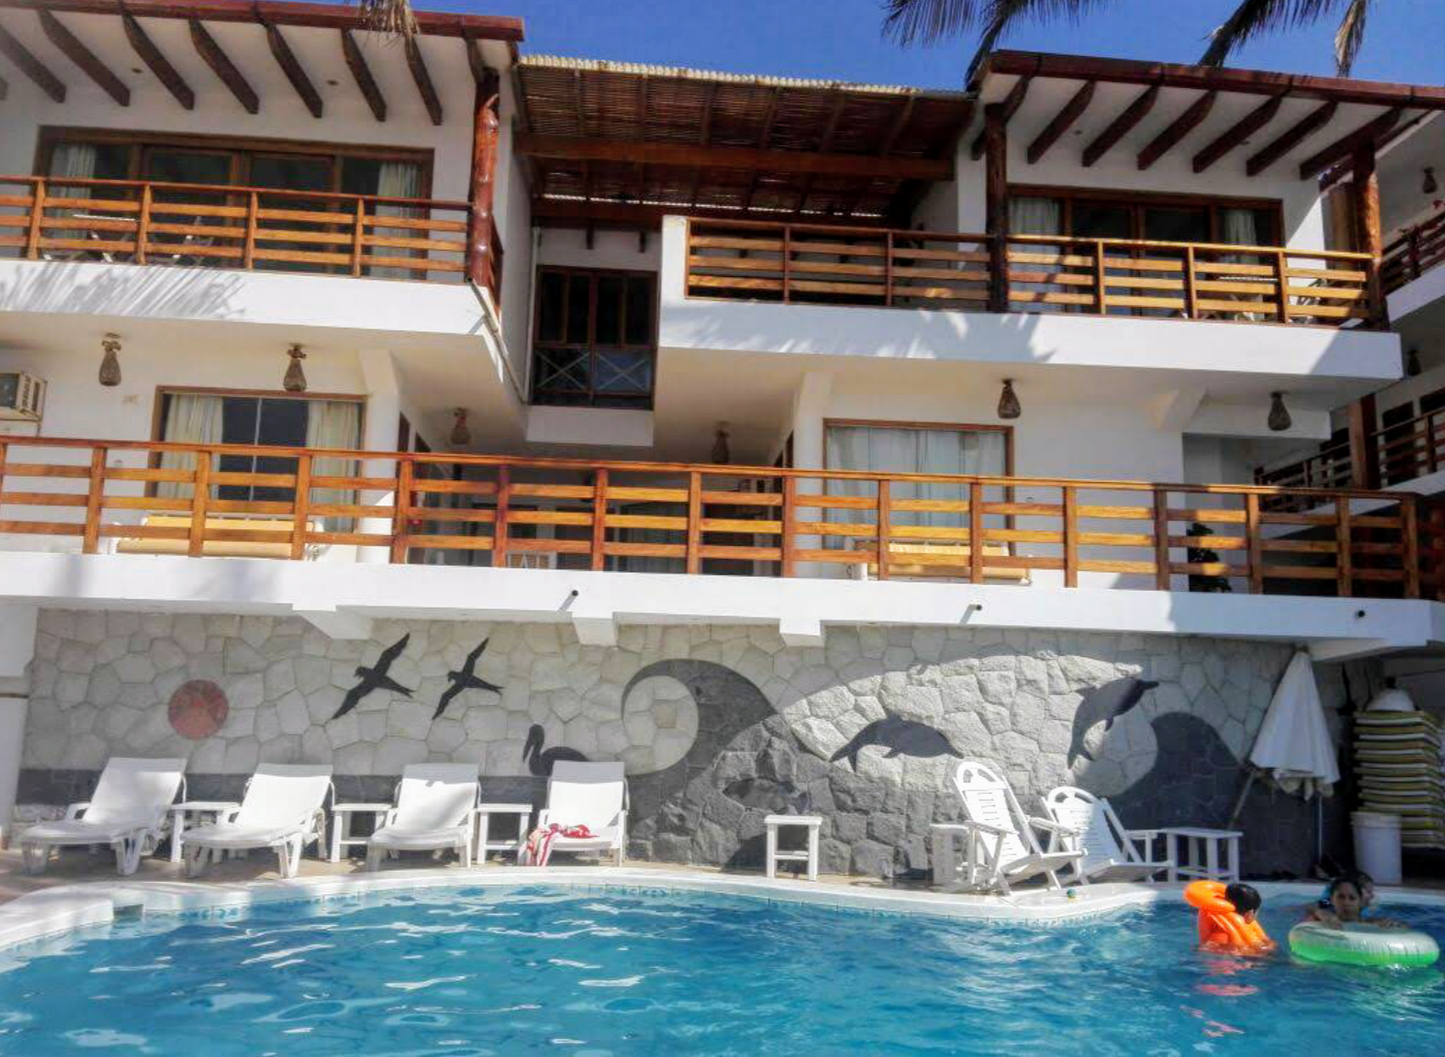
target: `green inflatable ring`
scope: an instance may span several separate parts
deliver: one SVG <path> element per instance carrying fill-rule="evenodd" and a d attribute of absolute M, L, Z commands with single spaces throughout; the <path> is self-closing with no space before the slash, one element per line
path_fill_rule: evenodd
<path fill-rule="evenodd" d="M 1413 929 L 1387 929 L 1364 924 L 1347 924 L 1338 929 L 1310 922 L 1295 925 L 1287 938 L 1293 954 L 1305 961 L 1366 966 L 1388 966 L 1406 968 L 1430 967 L 1439 957 L 1439 947 L 1431 936 Z"/>

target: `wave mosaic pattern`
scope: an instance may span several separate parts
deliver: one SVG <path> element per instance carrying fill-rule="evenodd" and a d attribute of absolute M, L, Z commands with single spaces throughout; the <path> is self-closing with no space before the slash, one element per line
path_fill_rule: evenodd
<path fill-rule="evenodd" d="M 433 760 L 477 761 L 489 778 L 513 776 L 537 788 L 551 758 L 624 760 L 632 789 L 632 854 L 660 860 L 742 865 L 761 862 L 763 814 L 805 807 L 824 816 L 823 868 L 884 875 L 927 868 L 928 825 L 958 817 L 948 775 L 959 757 L 979 756 L 1002 767 L 1027 807 L 1055 784 L 1072 783 L 1110 797 L 1132 825 L 1218 824 L 1242 776 L 1240 766 L 1291 652 L 1284 645 L 1179 637 L 896 627 L 831 628 L 822 648 L 790 648 L 769 628 L 735 626 L 623 627 L 617 648 L 583 647 L 566 625 L 377 621 L 371 641 L 332 640 L 302 620 L 286 618 L 46 611 L 38 633 L 24 762 L 31 790 L 50 772 L 95 772 L 109 755 L 186 755 L 193 775 L 243 775 L 260 762 L 330 762 L 341 776 L 395 776 L 406 763 Z M 191 680 L 212 680 L 227 696 L 227 718 L 212 737 L 182 739 L 168 721 L 167 702 L 176 689 Z M 377 684 L 347 711 L 347 695 L 390 650 L 387 679 L 411 695 Z"/>

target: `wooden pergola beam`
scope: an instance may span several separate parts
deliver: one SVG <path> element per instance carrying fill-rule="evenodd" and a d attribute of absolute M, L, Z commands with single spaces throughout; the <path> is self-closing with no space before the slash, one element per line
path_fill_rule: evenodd
<path fill-rule="evenodd" d="M 771 90 L 756 146 L 759 150 L 768 148 L 782 90 L 775 85 Z M 743 196 L 744 210 L 751 210 L 759 179 L 759 172 L 755 169 L 751 174 L 747 193 Z"/>
<path fill-rule="evenodd" d="M 63 103 L 66 98 L 66 87 L 62 81 L 16 38 L 12 35 L 4 27 L 0 25 L 0 54 L 4 54 L 19 70 L 56 103 Z"/>
<path fill-rule="evenodd" d="M 488 84 L 488 78 L 496 73 L 486 63 L 481 51 L 480 45 L 475 37 L 469 36 L 465 38 L 465 46 L 468 62 L 475 84 L 480 86 Z"/>
<path fill-rule="evenodd" d="M 1043 158 L 1051 148 L 1085 112 L 1090 104 L 1095 90 L 1096 81 L 1089 80 L 1083 85 L 1030 144 L 1026 153 L 1028 164 L 1035 164 Z"/>
<path fill-rule="evenodd" d="M 1032 80 L 1032 75 L 1023 75 L 1018 78 L 1003 101 L 998 120 L 1001 120 L 1004 128 L 1025 100 Z M 984 154 L 987 129 L 976 135 L 970 149 L 971 160 L 979 160 Z"/>
<path fill-rule="evenodd" d="M 879 148 L 879 156 L 886 157 L 891 154 L 894 146 L 911 119 L 917 97 L 911 94 L 902 103 Z"/>
<path fill-rule="evenodd" d="M 339 31 L 343 55 L 347 66 L 358 88 L 377 121 L 385 122 L 387 118 L 387 102 L 350 30 L 344 29 Z"/>
<path fill-rule="evenodd" d="M 415 39 L 407 39 L 404 43 L 404 51 L 408 67 L 421 99 L 434 126 L 440 126 L 443 121 L 443 109 L 423 56 Z"/>
<path fill-rule="evenodd" d="M 1266 170 L 1295 148 L 1307 138 L 1329 123 L 1338 108 L 1338 102 L 1329 101 L 1316 108 L 1270 143 L 1246 160 L 1246 175 L 1253 177 Z"/>
<path fill-rule="evenodd" d="M 521 155 L 579 162 L 606 161 L 690 168 L 700 166 L 735 169 L 901 179 L 950 180 L 954 169 L 949 159 L 901 158 L 848 154 L 682 144 L 550 136 L 525 133 L 514 137 L 514 149 Z"/>
<path fill-rule="evenodd" d="M 1217 97 L 1216 91 L 1208 91 L 1203 94 L 1174 121 L 1154 138 L 1137 156 L 1137 168 L 1142 171 L 1149 168 L 1205 120 L 1212 108 Z"/>
<path fill-rule="evenodd" d="M 538 226 L 583 228 L 590 225 L 597 229 L 618 228 L 656 230 L 664 217 L 682 215 L 712 219 L 757 219 L 756 215 L 734 208 L 702 206 L 690 208 L 681 203 L 674 205 L 534 197 L 531 203 L 531 217 Z M 810 223 L 824 222 L 819 217 L 808 217 L 794 212 L 770 211 L 762 219 L 778 221 L 805 220 Z M 881 226 L 882 219 L 850 218 L 847 223 L 848 227 Z"/>
<path fill-rule="evenodd" d="M 1308 158 L 1299 165 L 1299 179 L 1309 179 L 1319 175 L 1336 162 L 1355 153 L 1358 148 L 1368 146 L 1373 150 L 1376 141 L 1390 132 L 1403 116 L 1404 107 L 1393 107 Z"/>
<path fill-rule="evenodd" d="M 1156 84 L 1149 87 L 1133 100 L 1085 149 L 1082 156 L 1083 167 L 1090 167 L 1096 163 L 1126 135 L 1136 127 L 1152 109 L 1157 101 L 1161 86 Z"/>
<path fill-rule="evenodd" d="M 1192 162 L 1193 171 L 1197 174 L 1202 173 L 1273 120 L 1286 96 L 1281 94 L 1272 97 L 1237 122 L 1196 154 Z"/>
<path fill-rule="evenodd" d="M 253 115 L 259 113 L 260 101 L 256 92 L 223 50 L 198 19 L 191 19 L 188 23 L 191 39 L 199 55 L 228 89 L 247 112 Z"/>
<path fill-rule="evenodd" d="M 119 105 L 125 107 L 130 105 L 130 90 L 112 71 L 49 10 L 41 9 L 38 13 L 40 25 L 47 39 Z"/>
<path fill-rule="evenodd" d="M 319 119 L 323 116 L 323 105 L 320 94 L 289 46 L 279 28 L 270 23 L 263 23 L 266 32 L 268 44 L 272 53 L 283 73 L 314 118 Z"/>
<path fill-rule="evenodd" d="M 146 33 L 129 11 L 123 11 L 121 16 L 125 34 L 132 48 L 166 89 L 185 110 L 193 110 L 195 106 L 195 95 L 192 89 Z"/>
<path fill-rule="evenodd" d="M 709 84 L 705 94 L 698 138 L 698 147 L 706 147 L 710 145 L 714 103 L 717 92 L 717 84 Z M 647 133 L 648 100 L 650 79 L 644 77 L 640 92 L 641 108 L 641 119 L 644 137 Z M 689 195 L 689 205 L 695 207 L 700 190 L 703 173 L 702 168 L 698 168 L 693 175 Z M 640 177 L 638 186 L 645 187 L 645 183 Z"/>

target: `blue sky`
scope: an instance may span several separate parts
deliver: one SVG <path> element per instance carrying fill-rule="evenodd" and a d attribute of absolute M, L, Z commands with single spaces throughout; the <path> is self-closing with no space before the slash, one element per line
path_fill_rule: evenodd
<path fill-rule="evenodd" d="M 904 48 L 880 38 L 881 0 L 555 0 L 414 0 L 419 9 L 520 16 L 527 22 L 526 52 L 680 65 L 729 71 L 957 88 L 975 42 L 961 39 L 931 48 Z M 1183 62 L 1193 61 L 1203 51 L 1207 34 L 1236 6 L 1237 0 L 1118 0 L 1115 9 L 1077 24 L 1028 25 L 1004 43 L 1004 47 Z M 1356 77 L 1423 83 L 1445 83 L 1445 0 L 1381 0 L 1371 17 L 1369 38 L 1353 73 Z M 1275 34 L 1240 52 L 1230 65 L 1308 74 L 1331 74 L 1333 21 L 1313 29 Z"/>

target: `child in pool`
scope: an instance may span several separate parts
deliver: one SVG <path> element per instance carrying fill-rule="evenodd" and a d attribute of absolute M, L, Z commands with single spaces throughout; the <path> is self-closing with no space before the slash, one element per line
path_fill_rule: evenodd
<path fill-rule="evenodd" d="M 1340 928 L 1347 924 L 1367 924 L 1384 928 L 1402 928 L 1402 924 L 1392 919 L 1377 916 L 1370 918 L 1364 917 L 1364 910 L 1374 902 L 1374 884 L 1367 874 L 1360 873 L 1342 875 L 1332 880 L 1326 891 L 1325 906 L 1317 905 L 1310 907 L 1304 920 L 1317 922 L 1331 928 Z"/>
<path fill-rule="evenodd" d="M 1262 898 L 1257 889 L 1247 884 L 1237 882 L 1226 885 L 1223 898 L 1233 906 L 1235 913 L 1248 925 L 1255 925 L 1258 912 L 1262 904 Z M 1204 942 L 1205 949 L 1224 949 L 1234 953 L 1262 955 L 1275 951 L 1276 945 L 1265 937 L 1261 946 L 1251 950 L 1242 950 L 1226 944 L 1221 946 L 1211 942 Z"/>

